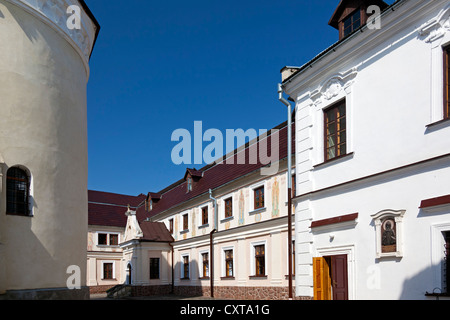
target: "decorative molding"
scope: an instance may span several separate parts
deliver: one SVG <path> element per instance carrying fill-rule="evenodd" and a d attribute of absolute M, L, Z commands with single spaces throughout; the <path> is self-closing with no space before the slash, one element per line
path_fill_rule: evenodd
<path fill-rule="evenodd" d="M 97 28 L 95 24 L 83 9 L 83 7 L 78 0 L 6 0 L 9 2 L 23 9 L 44 22 L 51 27 L 67 40 L 72 45 L 82 58 L 88 74 L 89 74 L 89 60 L 95 40 Z M 66 22 L 73 13 L 67 13 L 69 6 L 78 6 L 80 9 L 80 29 L 69 29 Z"/>
<path fill-rule="evenodd" d="M 395 257 L 399 258 L 403 257 L 403 241 L 402 243 L 403 235 L 403 225 L 402 221 L 406 210 L 389 210 L 384 210 L 372 215 L 371 216 L 374 221 L 376 232 L 376 256 L 378 259 L 388 257 Z M 382 239 L 382 228 L 383 220 L 388 218 L 395 219 L 395 246 L 396 250 L 392 252 L 383 252 Z"/>
<path fill-rule="evenodd" d="M 446 32 L 450 31 L 450 4 L 443 8 L 436 17 L 430 20 L 419 28 L 419 36 L 424 38 L 424 42 L 431 43 L 443 37 L 446 33 Z"/>
<path fill-rule="evenodd" d="M 341 95 L 342 91 L 344 90 L 346 94 L 351 93 L 351 88 L 358 73 L 357 69 L 358 68 L 354 67 L 349 70 L 345 72 L 336 74 L 330 77 L 321 83 L 316 90 L 311 91 L 310 97 L 314 104 L 317 105 L 323 102 L 324 99 L 329 101 L 338 96 Z"/>

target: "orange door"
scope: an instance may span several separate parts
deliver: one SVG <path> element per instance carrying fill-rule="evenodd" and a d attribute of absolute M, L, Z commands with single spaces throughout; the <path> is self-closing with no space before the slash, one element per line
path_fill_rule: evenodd
<path fill-rule="evenodd" d="M 314 300 L 331 300 L 331 281 L 329 265 L 323 257 L 318 258 L 313 258 L 314 282 Z"/>

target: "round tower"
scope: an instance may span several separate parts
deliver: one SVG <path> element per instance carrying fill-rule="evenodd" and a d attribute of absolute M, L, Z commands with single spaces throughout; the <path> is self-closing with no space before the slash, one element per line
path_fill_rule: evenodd
<path fill-rule="evenodd" d="M 89 76 L 89 61 L 100 27 L 84 1 L 80 0 L 0 0 L 0 293 L 9 298 L 42 299 L 62 298 L 81 299 L 90 297 L 86 284 L 87 211 L 87 179 L 88 169 L 87 146 L 87 84 Z"/>

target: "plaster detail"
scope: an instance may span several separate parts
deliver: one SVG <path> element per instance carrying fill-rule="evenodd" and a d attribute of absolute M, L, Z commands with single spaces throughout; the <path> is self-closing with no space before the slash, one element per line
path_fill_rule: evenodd
<path fill-rule="evenodd" d="M 83 9 L 80 3 L 76 0 L 5 0 L 23 9 L 41 20 L 45 23 L 49 25 L 69 42 L 76 50 L 82 58 L 82 59 L 87 71 L 89 70 L 89 59 L 94 45 L 96 33 L 96 26 Z M 80 8 L 80 28 L 69 29 L 67 20 L 71 17 L 73 13 L 69 8 L 71 6 L 76 6 Z"/>
<path fill-rule="evenodd" d="M 428 43 L 432 43 L 437 40 L 443 37 L 446 33 L 446 32 L 450 31 L 450 4 L 443 8 L 436 17 L 430 20 L 424 24 L 419 28 L 419 36 L 424 37 L 424 41 Z"/>

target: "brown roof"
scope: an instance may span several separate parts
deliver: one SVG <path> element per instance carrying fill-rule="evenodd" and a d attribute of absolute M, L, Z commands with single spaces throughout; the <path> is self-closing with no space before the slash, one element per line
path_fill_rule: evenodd
<path fill-rule="evenodd" d="M 248 145 L 245 151 L 245 164 L 238 164 L 237 158 L 237 154 L 234 154 L 234 164 L 225 163 L 213 164 L 208 165 L 199 170 L 191 170 L 199 178 L 191 192 L 187 192 L 187 183 L 184 178 L 157 193 L 150 193 L 150 196 L 160 197 L 159 201 L 153 203 L 153 208 L 151 212 L 146 212 L 143 202 L 147 196 L 142 194 L 135 196 L 124 195 L 95 191 L 89 191 L 89 225 L 115 226 L 126 227 L 127 218 L 125 215 L 127 205 L 130 204 L 132 210 L 136 210 L 137 219 L 144 231 L 144 228 L 149 228 L 147 233 L 148 241 L 156 241 L 151 231 L 157 232 L 156 227 L 151 225 L 144 226 L 147 218 L 153 217 L 167 210 L 175 207 L 198 196 L 208 193 L 210 189 L 213 190 L 230 182 L 261 169 L 265 165 L 258 160 L 257 163 L 251 164 L 249 160 L 249 150 Z M 286 122 L 274 128 L 279 130 L 279 160 L 287 158 L 287 129 Z M 271 155 L 271 137 L 269 134 L 267 144 L 267 154 Z M 295 151 L 295 127 L 293 123 L 293 128 L 292 155 Z M 259 148 L 259 142 L 257 144 Z"/>
<path fill-rule="evenodd" d="M 140 239 L 140 241 L 151 242 L 173 242 L 174 240 L 172 236 L 164 223 L 158 222 L 142 221 L 140 223 L 140 227 L 143 233 L 143 238 Z"/>
<path fill-rule="evenodd" d="M 91 225 L 105 226 L 126 227 L 127 219 L 125 213 L 129 204 L 132 210 L 136 210 L 145 200 L 146 196 L 142 194 L 134 196 L 89 190 L 88 193 L 88 224 Z"/>
<path fill-rule="evenodd" d="M 258 161 L 254 164 L 249 163 L 249 148 L 245 148 L 245 164 L 237 164 L 237 154 L 234 155 L 234 164 L 230 164 L 224 163 L 209 165 L 199 170 L 196 170 L 196 175 L 202 174 L 202 176 L 196 183 L 192 191 L 187 193 L 187 182 L 183 179 L 163 190 L 159 192 L 161 198 L 158 202 L 153 204 L 153 208 L 151 212 L 146 212 L 144 207 L 140 207 L 137 211 L 138 221 L 157 215 L 184 202 L 206 193 L 225 184 L 258 170 L 266 165 Z M 276 127 L 279 131 L 279 160 L 283 159 L 287 157 L 287 127 L 285 122 L 281 125 Z M 271 136 L 268 136 L 267 149 L 267 154 L 271 155 Z M 295 131 L 293 128 L 292 155 L 295 151 Z"/>

